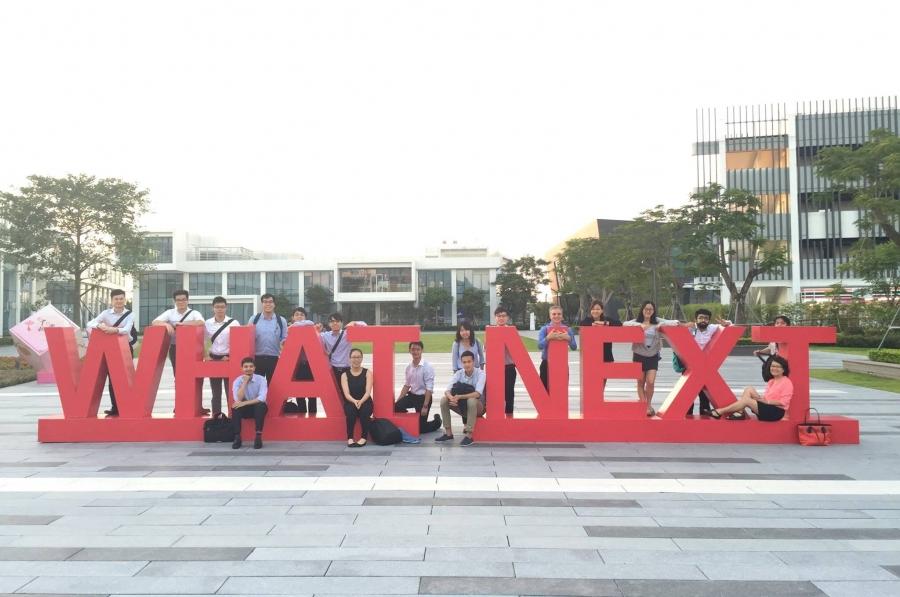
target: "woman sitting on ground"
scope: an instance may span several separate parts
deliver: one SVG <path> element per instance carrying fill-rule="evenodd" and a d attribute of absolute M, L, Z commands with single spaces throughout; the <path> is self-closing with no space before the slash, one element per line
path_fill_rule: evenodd
<path fill-rule="evenodd" d="M 733 420 L 742 420 L 746 418 L 745 409 L 750 408 L 760 421 L 779 421 L 784 417 L 789 407 L 793 392 L 793 385 L 789 377 L 789 368 L 787 360 L 779 356 L 773 356 L 770 366 L 772 378 L 768 383 L 763 397 L 752 387 L 745 388 L 741 397 L 734 403 L 720 409 L 713 409 L 709 415 L 718 420 L 725 416 Z"/>

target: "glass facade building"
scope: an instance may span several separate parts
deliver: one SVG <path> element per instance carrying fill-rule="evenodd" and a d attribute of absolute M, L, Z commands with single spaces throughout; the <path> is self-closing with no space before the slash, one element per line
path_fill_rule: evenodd
<path fill-rule="evenodd" d="M 451 294 L 451 302 L 440 310 L 438 324 L 450 326 L 457 321 L 457 299 L 466 289 L 475 288 L 484 291 L 485 305 L 479 324 L 489 321 L 497 302 L 494 280 L 503 258 L 482 248 L 461 247 L 454 245 L 434 250 L 423 256 L 403 259 L 351 261 L 322 258 L 307 259 L 299 255 L 273 255 L 238 247 L 218 247 L 213 240 L 184 232 L 153 232 L 148 234 L 166 253 L 171 252 L 173 261 L 150 264 L 156 271 L 138 277 L 135 292 L 135 303 L 140 325 L 144 325 L 172 305 L 171 292 L 179 287 L 190 291 L 191 306 L 208 317 L 211 313 L 211 299 L 219 293 L 229 301 L 229 314 L 245 322 L 258 311 L 260 294 L 268 292 L 307 309 L 312 320 L 325 321 L 331 312 L 341 311 L 345 320 L 363 320 L 370 324 L 393 325 L 422 323 L 420 299 L 428 288 L 443 288 Z M 240 259 L 223 258 L 216 260 L 202 259 L 200 254 L 211 252 L 226 256 L 240 254 Z M 167 236 L 172 243 L 157 240 Z"/>
<path fill-rule="evenodd" d="M 792 109 L 785 104 L 745 106 L 698 110 L 696 117 L 696 141 L 693 148 L 696 167 L 697 191 L 715 182 L 729 188 L 739 188 L 753 192 L 763 202 L 759 222 L 767 239 L 786 248 L 791 262 L 779 271 L 758 277 L 751 292 L 750 303 L 778 303 L 818 298 L 831 285 L 841 283 L 850 290 L 866 286 L 853 272 L 840 269 L 848 261 L 850 249 L 861 234 L 856 222 L 864 215 L 848 195 L 831 189 L 827 181 L 815 174 L 815 157 L 826 147 L 857 147 L 866 142 L 873 129 L 886 129 L 900 135 L 900 113 L 896 97 L 797 103 Z M 753 257 L 746 246 L 733 244 L 737 257 L 730 266 L 736 279 L 743 280 Z M 730 299 L 723 285 L 722 302 Z"/>

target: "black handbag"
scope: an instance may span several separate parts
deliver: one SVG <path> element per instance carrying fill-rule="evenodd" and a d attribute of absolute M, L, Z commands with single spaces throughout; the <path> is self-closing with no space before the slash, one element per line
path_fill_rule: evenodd
<path fill-rule="evenodd" d="M 234 438 L 234 432 L 232 422 L 224 413 L 220 416 L 204 421 L 203 426 L 203 438 L 205 443 L 232 442 Z"/>
<path fill-rule="evenodd" d="M 398 427 L 391 420 L 380 418 L 375 418 L 371 421 L 369 429 L 371 438 L 377 445 L 391 445 L 401 443 L 402 439 L 402 435 Z"/>

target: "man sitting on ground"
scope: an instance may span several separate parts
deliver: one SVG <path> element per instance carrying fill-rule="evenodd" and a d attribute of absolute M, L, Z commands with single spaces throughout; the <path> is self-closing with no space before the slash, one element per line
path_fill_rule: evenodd
<path fill-rule="evenodd" d="M 234 401 L 232 408 L 234 436 L 233 449 L 238 449 L 242 446 L 241 433 L 241 423 L 244 418 L 254 418 L 256 433 L 254 443 L 254 449 L 262 448 L 262 436 L 264 421 L 267 411 L 266 399 L 268 390 L 266 378 L 255 373 L 256 369 L 253 357 L 248 356 L 242 359 L 241 365 L 243 374 L 234 381 L 233 388 Z"/>
<path fill-rule="evenodd" d="M 464 417 L 464 431 L 465 437 L 460 441 L 460 446 L 468 446 L 474 444 L 473 435 L 477 417 L 482 415 L 485 411 L 485 400 L 484 391 L 486 378 L 484 371 L 474 366 L 474 354 L 470 351 L 464 351 L 460 357 L 463 368 L 454 373 L 450 383 L 441 400 L 441 410 L 445 432 L 442 436 L 436 439 L 437 442 L 446 442 L 453 439 L 450 418 L 450 411 L 452 410 Z"/>

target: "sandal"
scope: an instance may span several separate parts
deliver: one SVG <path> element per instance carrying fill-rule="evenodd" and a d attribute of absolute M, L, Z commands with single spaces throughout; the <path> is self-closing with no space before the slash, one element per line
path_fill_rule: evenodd
<path fill-rule="evenodd" d="M 361 438 L 356 444 L 356 447 L 363 447 L 367 445 L 367 441 L 365 438 Z"/>
<path fill-rule="evenodd" d="M 747 418 L 745 413 L 741 411 L 738 411 L 731 414 L 726 418 L 729 420 L 744 420 Z"/>
<path fill-rule="evenodd" d="M 722 418 L 722 415 L 716 410 L 718 409 L 711 409 L 709 412 L 709 416 L 713 418 L 714 419 L 718 420 Z"/>

